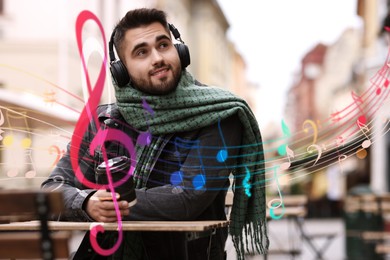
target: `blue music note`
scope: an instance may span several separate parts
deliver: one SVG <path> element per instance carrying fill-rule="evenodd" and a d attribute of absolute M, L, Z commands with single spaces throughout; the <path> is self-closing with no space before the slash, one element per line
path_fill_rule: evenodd
<path fill-rule="evenodd" d="M 199 160 L 201 169 L 201 174 L 196 175 L 192 180 L 192 183 L 195 189 L 195 190 L 199 190 L 203 188 L 206 182 L 205 177 L 205 173 L 201 155 L 200 153 L 199 144 L 200 140 L 192 140 L 184 139 L 177 137 L 176 137 L 174 142 L 176 147 L 175 156 L 179 156 L 181 155 L 178 149 L 179 148 L 186 148 L 184 149 L 196 148 L 197 150 Z M 173 173 L 172 172 L 170 180 L 172 184 L 172 185 L 177 186 L 183 182 L 183 177 L 184 173 L 180 170 Z M 181 161 L 179 164 L 181 169 L 182 167 Z"/>
<path fill-rule="evenodd" d="M 221 137 L 224 147 L 224 149 L 220 149 L 217 154 L 216 158 L 218 162 L 223 163 L 221 162 L 225 162 L 228 157 L 228 153 L 226 145 L 223 134 L 221 128 L 220 124 L 220 120 L 219 118 L 218 123 L 219 133 Z"/>
<path fill-rule="evenodd" d="M 246 195 L 249 197 L 251 197 L 251 191 L 250 193 L 251 184 L 249 183 L 248 182 L 250 178 L 250 172 L 246 165 L 245 167 L 246 171 L 246 175 L 243 181 L 243 186 L 245 190 Z"/>

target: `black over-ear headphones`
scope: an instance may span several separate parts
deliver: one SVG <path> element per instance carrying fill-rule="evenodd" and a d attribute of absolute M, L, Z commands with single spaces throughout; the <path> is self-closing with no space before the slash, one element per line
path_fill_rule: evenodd
<path fill-rule="evenodd" d="M 118 86 L 119 87 L 123 87 L 128 84 L 131 80 L 127 70 L 125 66 L 121 60 L 115 58 L 114 47 L 114 39 L 116 28 L 115 28 L 112 33 L 109 44 L 110 67 L 110 71 L 113 78 Z M 174 45 L 178 53 L 180 60 L 183 71 L 190 63 L 190 55 L 188 47 L 184 43 L 181 38 L 178 30 L 172 24 L 168 24 L 169 28 L 173 35 L 175 39 L 181 42 Z"/>

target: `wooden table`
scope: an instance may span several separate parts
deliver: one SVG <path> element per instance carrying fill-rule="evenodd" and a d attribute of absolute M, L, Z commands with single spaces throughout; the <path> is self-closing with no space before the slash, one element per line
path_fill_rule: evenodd
<path fill-rule="evenodd" d="M 222 221 L 122 221 L 122 231 L 166 231 L 189 232 L 199 232 L 211 230 L 228 226 L 229 221 L 220 220 Z M 93 226 L 102 225 L 105 230 L 114 231 L 118 230 L 118 223 L 83 222 L 48 221 L 50 231 L 86 231 L 91 230 Z M 0 224 L 0 231 L 15 231 L 38 230 L 40 229 L 40 221 L 28 221 L 26 222 L 14 222 L 7 224 Z"/>
<path fill-rule="evenodd" d="M 229 221 L 225 220 L 219 221 L 122 221 L 122 231 L 150 231 L 173 232 L 180 232 L 180 238 L 183 237 L 183 243 L 186 249 L 187 242 L 199 238 L 207 236 L 211 238 L 218 228 L 226 227 L 229 225 Z M 87 231 L 75 255 L 85 256 L 90 253 L 94 253 L 89 238 L 89 232 L 95 225 L 102 225 L 105 231 L 118 231 L 118 223 L 83 222 L 48 221 L 48 226 L 50 231 Z M 27 221 L 25 222 L 13 222 L 6 224 L 0 224 L 0 232 L 4 231 L 35 231 L 40 229 L 40 221 Z M 186 250 L 181 250 L 182 254 L 179 258 L 184 259 L 188 258 Z"/>

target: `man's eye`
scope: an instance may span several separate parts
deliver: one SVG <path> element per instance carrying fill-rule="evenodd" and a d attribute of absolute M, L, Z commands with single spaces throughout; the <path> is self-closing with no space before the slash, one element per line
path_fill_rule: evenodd
<path fill-rule="evenodd" d="M 137 57 L 138 56 L 142 56 L 146 54 L 146 50 L 140 50 L 136 52 Z"/>
<path fill-rule="evenodd" d="M 167 43 L 161 43 L 160 46 L 160 48 L 166 48 L 170 45 Z"/>

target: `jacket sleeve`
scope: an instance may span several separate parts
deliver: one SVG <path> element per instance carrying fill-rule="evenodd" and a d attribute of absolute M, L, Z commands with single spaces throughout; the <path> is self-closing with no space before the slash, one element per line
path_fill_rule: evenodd
<path fill-rule="evenodd" d="M 59 190 L 63 192 L 65 207 L 65 211 L 60 215 L 59 219 L 73 221 L 93 221 L 84 210 L 83 207 L 84 203 L 88 197 L 92 195 L 97 190 L 91 189 L 83 184 L 83 180 L 79 180 L 76 176 L 71 164 L 70 151 L 71 143 L 69 143 L 65 154 L 59 161 L 47 180 L 42 183 L 41 188 L 49 191 Z M 91 128 L 94 128 L 92 123 L 85 134 L 79 150 L 79 168 L 83 174 L 83 178 L 92 182 L 93 182 L 95 177 L 94 172 L 94 163 L 93 158 L 90 154 L 89 150 L 89 146 L 92 136 Z"/>
<path fill-rule="evenodd" d="M 166 172 L 162 169 L 155 169 L 158 173 L 169 175 L 176 174 L 176 181 L 182 179 L 181 183 L 163 185 L 158 187 L 138 189 L 136 190 L 137 202 L 134 206 L 130 208 L 130 215 L 124 220 L 196 220 L 206 210 L 210 210 L 210 206 L 216 202 L 216 198 L 219 197 L 218 204 L 220 205 L 215 207 L 223 210 L 224 204 L 224 197 L 230 184 L 229 176 L 236 166 L 236 158 L 239 153 L 239 147 L 241 143 L 241 139 L 242 127 L 238 117 L 235 115 L 220 121 L 220 127 L 216 124 L 201 129 L 197 138 L 197 144 L 189 148 L 188 154 L 185 159 L 181 164 L 180 171 L 181 177 L 178 173 Z M 223 155 L 221 160 L 217 160 L 217 153 L 222 150 L 227 150 L 227 156 L 225 161 Z"/>

